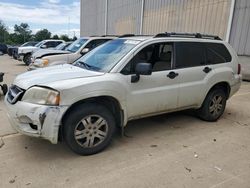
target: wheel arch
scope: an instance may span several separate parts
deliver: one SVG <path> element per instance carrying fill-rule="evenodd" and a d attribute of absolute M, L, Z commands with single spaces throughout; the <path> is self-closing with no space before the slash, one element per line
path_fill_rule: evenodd
<path fill-rule="evenodd" d="M 231 90 L 230 84 L 229 83 L 225 81 L 220 81 L 222 82 L 219 82 L 213 85 L 208 91 L 206 95 L 206 98 L 209 93 L 210 92 L 215 89 L 221 88 L 225 92 L 227 99 L 229 98 Z"/>
<path fill-rule="evenodd" d="M 74 109 L 83 104 L 87 104 L 95 103 L 103 105 L 110 110 L 113 115 L 114 115 L 117 127 L 122 129 L 121 130 L 123 131 L 124 124 L 123 126 L 124 118 L 124 112 L 120 103 L 117 99 L 111 96 L 103 95 L 105 96 L 98 96 L 84 99 L 76 102 L 70 106 L 64 114 L 61 121 L 60 131 L 61 133 L 66 119 Z"/>
<path fill-rule="evenodd" d="M 33 54 L 31 53 L 33 52 L 28 52 L 23 55 L 25 56 Z"/>

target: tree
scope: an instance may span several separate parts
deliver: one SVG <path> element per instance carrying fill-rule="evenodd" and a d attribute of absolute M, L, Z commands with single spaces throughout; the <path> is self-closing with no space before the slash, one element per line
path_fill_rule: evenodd
<path fill-rule="evenodd" d="M 53 35 L 52 39 L 59 39 L 59 37 L 56 33 L 56 35 Z"/>
<path fill-rule="evenodd" d="M 18 43 L 24 43 L 30 39 L 32 31 L 30 29 L 29 25 L 26 23 L 22 23 L 19 25 L 15 24 L 14 29 L 14 30 L 17 35 L 17 39 Z"/>
<path fill-rule="evenodd" d="M 6 26 L 5 25 L 1 19 L 0 22 L 0 43 L 5 43 L 7 40 L 9 36 L 8 30 Z"/>
<path fill-rule="evenodd" d="M 77 38 L 75 35 L 72 40 L 74 41 L 78 39 Z"/>
<path fill-rule="evenodd" d="M 68 35 L 61 35 L 60 38 L 62 40 L 66 41 L 66 42 L 71 40 L 69 39 Z"/>
<path fill-rule="evenodd" d="M 40 41 L 47 39 L 50 39 L 51 37 L 51 31 L 50 33 L 47 29 L 43 29 L 39 31 L 35 34 L 35 40 Z"/>

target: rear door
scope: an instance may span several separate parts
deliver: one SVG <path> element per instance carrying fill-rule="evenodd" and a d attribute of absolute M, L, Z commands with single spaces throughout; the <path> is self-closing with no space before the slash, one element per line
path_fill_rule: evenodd
<path fill-rule="evenodd" d="M 201 101 L 203 101 L 206 90 L 205 91 L 207 81 L 212 74 L 214 70 L 210 67 L 206 65 L 206 49 L 204 43 L 196 42 L 175 42 L 175 70 L 179 75 L 177 78 L 180 85 L 178 104 L 178 108 L 185 108 L 192 107 L 200 105 Z"/>

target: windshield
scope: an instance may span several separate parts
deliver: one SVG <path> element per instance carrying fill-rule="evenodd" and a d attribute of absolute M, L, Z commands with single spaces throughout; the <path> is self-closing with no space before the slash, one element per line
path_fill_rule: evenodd
<path fill-rule="evenodd" d="M 44 42 L 45 41 L 42 41 L 38 43 L 34 46 L 36 47 L 40 47 Z"/>
<path fill-rule="evenodd" d="M 111 70 L 125 55 L 137 45 L 140 41 L 134 40 L 121 39 L 117 39 L 106 43 L 96 48 L 84 56 L 77 60 L 74 64 L 76 66 L 87 69 L 102 72 L 107 72 Z"/>
<path fill-rule="evenodd" d="M 79 39 L 74 42 L 68 47 L 67 46 L 67 50 L 74 53 L 75 52 L 79 50 L 82 46 L 84 44 L 89 40 L 87 39 Z"/>
<path fill-rule="evenodd" d="M 21 47 L 30 46 L 35 46 L 36 42 L 27 42 L 23 44 L 22 43 Z"/>
<path fill-rule="evenodd" d="M 57 50 L 63 50 L 66 44 L 64 43 L 62 43 L 60 44 L 54 48 Z"/>
<path fill-rule="evenodd" d="M 21 47 L 24 47 L 29 45 L 29 42 L 27 42 L 23 44 L 22 43 Z"/>

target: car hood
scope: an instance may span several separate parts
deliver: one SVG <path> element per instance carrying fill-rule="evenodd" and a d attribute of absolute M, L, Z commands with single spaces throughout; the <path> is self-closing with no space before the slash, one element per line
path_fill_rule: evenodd
<path fill-rule="evenodd" d="M 33 54 L 33 58 L 40 58 L 51 55 L 67 54 L 70 53 L 69 51 L 61 50 L 45 49 L 41 49 L 43 50 L 40 50 L 36 52 Z"/>
<path fill-rule="evenodd" d="M 48 67 L 24 73 L 17 76 L 14 82 L 14 85 L 16 85 L 21 88 L 26 90 L 27 89 L 33 86 L 37 85 L 41 85 L 46 86 L 46 84 L 49 84 L 53 82 L 71 79 L 81 78 L 99 76 L 105 74 L 100 72 L 91 71 L 71 65 L 67 64 L 62 64 L 64 65 L 60 65 Z"/>
<path fill-rule="evenodd" d="M 27 46 L 25 47 L 19 47 L 19 50 L 34 50 L 39 48 L 37 47 L 31 46 Z"/>

